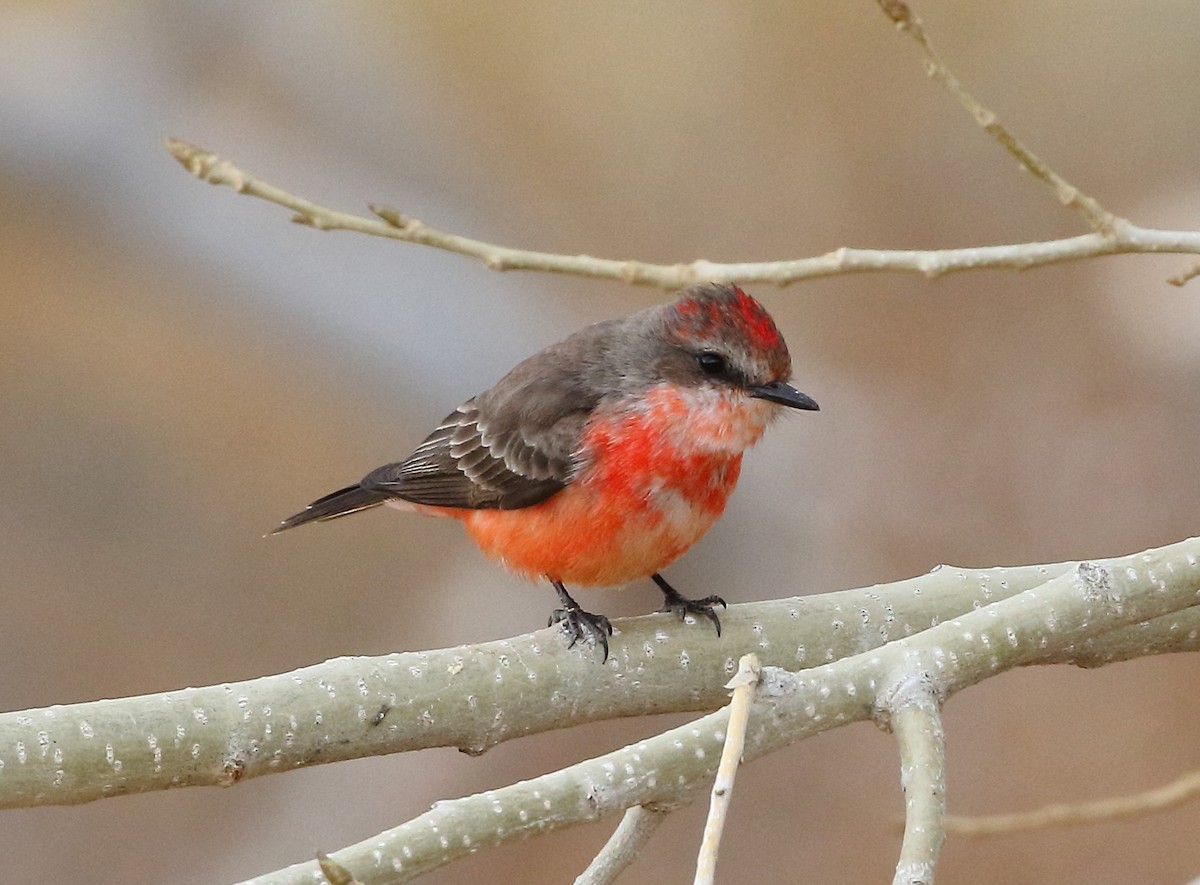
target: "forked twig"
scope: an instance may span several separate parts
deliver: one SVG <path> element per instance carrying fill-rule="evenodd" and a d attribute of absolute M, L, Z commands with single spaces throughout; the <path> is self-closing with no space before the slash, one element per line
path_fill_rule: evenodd
<path fill-rule="evenodd" d="M 1105 255 L 1125 253 L 1167 253 L 1200 254 L 1200 231 L 1174 231 L 1140 227 L 1127 222 L 1115 223 L 1112 230 L 1056 240 L 938 250 L 880 250 L 843 247 L 820 256 L 767 262 L 719 263 L 701 259 L 681 264 L 662 264 L 533 251 L 498 245 L 434 228 L 387 207 L 372 204 L 375 219 L 327 208 L 295 195 L 250 174 L 212 152 L 182 140 L 167 139 L 167 149 L 186 169 L 203 181 L 272 202 L 294 212 L 292 221 L 321 230 L 345 230 L 438 248 L 478 260 L 494 271 L 528 270 L 613 280 L 674 290 L 704 282 L 768 283 L 783 286 L 803 280 L 842 274 L 895 271 L 919 273 L 929 277 L 985 268 L 1023 269 Z"/>

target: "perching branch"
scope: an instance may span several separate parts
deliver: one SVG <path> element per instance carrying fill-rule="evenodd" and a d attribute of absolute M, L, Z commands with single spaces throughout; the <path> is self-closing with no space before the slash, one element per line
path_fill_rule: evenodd
<path fill-rule="evenodd" d="M 723 637 L 659 614 L 620 621 L 605 666 L 567 647 L 556 629 L 476 645 L 367 658 L 343 658 L 285 673 L 236 683 L 0 714 L 0 808 L 79 803 L 125 794 L 196 785 L 230 786 L 246 779 L 312 765 L 436 746 L 453 746 L 475 754 L 511 738 L 598 720 L 657 712 L 714 710 L 726 701 L 725 688 L 740 654 L 754 650 L 766 666 L 797 668 L 817 666 L 911 635 L 972 610 L 1026 591 L 1072 569 L 1069 563 L 974 570 L 944 566 L 914 579 L 869 588 L 732 606 L 722 619 Z M 1200 649 L 1199 605 L 1103 636 L 1078 638 L 1048 660 L 1096 665 L 1151 654 Z M 1200 540 L 1176 545 L 1200 554 Z"/>
<path fill-rule="evenodd" d="M 746 762 L 831 728 L 874 717 L 902 692 L 910 660 L 920 660 L 935 696 L 946 697 L 1004 670 L 1041 662 L 1081 640 L 1193 606 L 1200 593 L 1200 543 L 1194 540 L 1120 559 L 1082 563 L 1036 587 L 911 636 L 797 674 L 768 666 L 751 709 L 744 753 Z M 404 882 L 478 848 L 598 819 L 639 804 L 683 804 L 697 798 L 716 770 L 731 711 L 726 707 L 693 722 L 597 758 L 508 787 L 442 803 L 410 822 L 330 855 L 366 885 Z M 307 862 L 252 880 L 257 885 L 289 885 L 310 882 L 317 863 Z"/>

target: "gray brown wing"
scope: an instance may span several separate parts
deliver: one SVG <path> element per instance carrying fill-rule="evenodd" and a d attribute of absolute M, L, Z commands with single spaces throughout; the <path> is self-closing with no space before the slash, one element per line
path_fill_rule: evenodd
<path fill-rule="evenodd" d="M 609 321 L 595 325 L 537 353 L 519 364 L 494 386 L 463 404 L 446 418 L 405 461 L 380 467 L 362 480 L 362 488 L 422 504 L 473 509 L 519 509 L 542 502 L 566 486 L 582 465 L 578 463 L 585 424 L 606 391 L 618 385 L 608 356 L 620 321 Z"/>
<path fill-rule="evenodd" d="M 406 460 L 376 468 L 359 483 L 326 496 L 283 522 L 276 531 L 313 521 L 327 520 L 385 503 L 391 497 L 434 506 L 476 509 L 519 509 L 540 503 L 567 486 L 581 467 L 581 443 L 588 418 L 604 396 L 621 388 L 630 369 L 642 364 L 614 361 L 615 342 L 630 338 L 623 331 L 630 319 L 599 322 L 526 359 L 488 390 L 463 404 L 446 418 Z"/>
<path fill-rule="evenodd" d="M 363 479 L 361 486 L 420 504 L 471 509 L 517 509 L 538 504 L 566 486 L 574 471 L 573 458 L 586 417 L 585 412 L 572 412 L 546 428 L 522 428 L 520 420 L 505 422 L 503 412 L 491 420 L 484 419 L 474 398 L 455 410 L 429 435 L 405 461 L 377 468 Z"/>

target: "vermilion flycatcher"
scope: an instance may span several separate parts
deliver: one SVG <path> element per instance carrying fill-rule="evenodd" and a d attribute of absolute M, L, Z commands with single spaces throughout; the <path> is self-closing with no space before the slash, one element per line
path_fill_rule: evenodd
<path fill-rule="evenodd" d="M 766 309 L 736 285 L 695 286 L 676 301 L 588 327 L 522 361 L 493 387 L 461 404 L 403 461 L 376 468 L 359 483 L 324 496 L 281 523 L 275 533 L 312 521 L 332 519 L 383 504 L 428 515 L 456 517 L 484 553 L 531 580 L 549 579 L 563 604 L 552 615 L 574 642 L 588 634 L 608 652 L 609 619 L 583 610 L 564 585 L 613 585 L 650 575 L 665 597 L 664 611 L 706 616 L 721 633 L 714 605 L 726 605 L 719 596 L 688 600 L 658 573 L 697 541 L 719 518 L 736 483 L 744 450 L 754 444 L 783 407 L 817 410 L 814 400 L 790 386 L 791 362 L 785 342 Z"/>

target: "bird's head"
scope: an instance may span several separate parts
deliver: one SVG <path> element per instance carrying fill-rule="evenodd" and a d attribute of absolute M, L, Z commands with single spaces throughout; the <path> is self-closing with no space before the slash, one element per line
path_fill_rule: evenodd
<path fill-rule="evenodd" d="M 709 284 L 691 288 L 675 301 L 654 309 L 655 313 L 647 314 L 658 354 L 654 367 L 655 374 L 664 380 L 690 387 L 734 388 L 750 396 L 790 408 L 812 410 L 819 408 L 816 402 L 790 385 L 791 361 L 786 343 L 770 315 L 759 302 L 735 285 Z"/>

